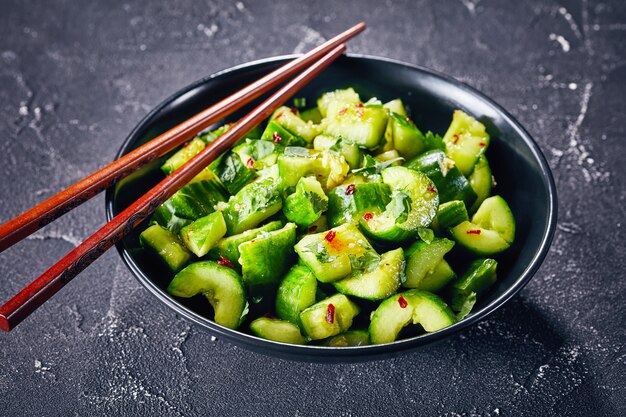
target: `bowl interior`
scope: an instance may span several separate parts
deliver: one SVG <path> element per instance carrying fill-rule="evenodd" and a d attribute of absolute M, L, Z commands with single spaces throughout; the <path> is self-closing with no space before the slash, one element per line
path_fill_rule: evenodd
<path fill-rule="evenodd" d="M 399 97 L 405 102 L 418 128 L 443 134 L 450 122 L 453 110 L 459 108 L 471 114 L 485 124 L 492 139 L 487 155 L 497 182 L 494 192 L 503 196 L 513 210 L 517 223 L 517 235 L 513 247 L 499 258 L 498 283 L 480 301 L 468 318 L 444 330 L 399 341 L 389 345 L 352 348 L 323 348 L 312 346 L 292 346 L 263 340 L 247 334 L 226 329 L 201 316 L 207 305 L 194 299 L 183 305 L 163 291 L 171 277 L 155 267 L 139 248 L 138 235 L 148 226 L 146 221 L 118 244 L 118 248 L 128 266 L 143 284 L 162 301 L 185 317 L 236 342 L 257 350 L 297 359 L 342 359 L 391 353 L 439 339 L 483 318 L 501 305 L 522 288 L 538 267 L 546 253 L 554 230 L 556 213 L 556 197 L 551 175 L 543 156 L 530 136 L 497 104 L 464 84 L 426 69 L 387 60 L 360 56 L 348 56 L 339 59 L 295 96 L 307 98 L 309 105 L 325 91 L 353 86 L 365 100 L 375 96 L 384 101 Z M 120 150 L 118 157 L 139 146 L 217 101 L 229 95 L 284 63 L 289 58 L 281 57 L 240 66 L 195 83 L 165 101 L 145 118 L 131 134 Z M 159 168 L 165 156 L 123 180 L 107 193 L 107 215 L 111 218 L 163 179 Z M 225 120 L 231 122 L 249 111 L 258 100 Z"/>

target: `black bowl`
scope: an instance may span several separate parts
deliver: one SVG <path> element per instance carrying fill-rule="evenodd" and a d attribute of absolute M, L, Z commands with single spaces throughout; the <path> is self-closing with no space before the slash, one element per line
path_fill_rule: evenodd
<path fill-rule="evenodd" d="M 498 282 L 490 292 L 483 297 L 470 316 L 448 328 L 383 345 L 341 348 L 290 345 L 266 340 L 241 332 L 222 327 L 198 313 L 205 304 L 188 301 L 182 303 L 168 295 L 165 289 L 170 278 L 157 269 L 138 247 L 138 235 L 147 225 L 143 224 L 116 246 L 128 267 L 149 292 L 178 314 L 215 334 L 252 350 L 284 358 L 309 361 L 351 361 L 385 357 L 442 339 L 485 318 L 519 292 L 538 269 L 548 250 L 556 226 L 557 204 L 555 186 L 549 167 L 537 144 L 510 114 L 493 101 L 474 89 L 449 77 L 421 67 L 386 59 L 364 56 L 350 55 L 339 59 L 297 95 L 312 101 L 324 91 L 352 86 L 366 99 L 375 96 L 384 101 L 399 97 L 407 104 L 416 123 L 422 129 L 444 134 L 455 108 L 464 110 L 484 123 L 493 140 L 487 154 L 498 184 L 496 191 L 509 202 L 517 221 L 517 236 L 514 244 L 500 260 Z M 288 61 L 293 55 L 256 61 L 226 70 L 194 83 L 168 98 L 147 115 L 124 142 L 117 156 L 121 156 L 253 81 Z M 106 196 L 107 216 L 109 220 L 152 187 L 162 178 L 159 168 L 162 159 L 145 167 L 122 181 L 113 189 L 109 189 Z M 255 103 L 228 118 L 234 120 L 246 113 Z"/>

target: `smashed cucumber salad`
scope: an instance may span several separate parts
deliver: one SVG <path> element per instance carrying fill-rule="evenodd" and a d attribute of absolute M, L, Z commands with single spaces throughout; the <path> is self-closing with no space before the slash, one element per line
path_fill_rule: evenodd
<path fill-rule="evenodd" d="M 247 330 L 259 337 L 285 343 L 348 346 L 389 343 L 401 338 L 442 329 L 469 315 L 475 303 L 496 281 L 497 262 L 493 257 L 509 248 L 515 236 L 515 219 L 503 197 L 491 194 L 494 182 L 486 155 L 490 139 L 482 123 L 458 109 L 443 137 L 431 132 L 423 133 L 413 122 L 400 98 L 384 104 L 375 98 L 364 103 L 352 87 L 325 93 L 317 101 L 316 106 L 306 109 L 305 99 L 294 99 L 294 108 L 280 107 L 264 125 L 256 128 L 157 209 L 148 228 L 139 235 L 142 246 L 160 260 L 172 278 L 166 291 L 176 298 L 202 298 L 200 313 L 226 328 Z M 226 125 L 192 139 L 166 160 L 161 169 L 168 176 L 230 128 Z"/>

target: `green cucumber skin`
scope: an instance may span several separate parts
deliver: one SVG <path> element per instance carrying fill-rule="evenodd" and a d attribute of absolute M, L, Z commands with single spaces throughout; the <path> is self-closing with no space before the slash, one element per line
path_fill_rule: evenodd
<path fill-rule="evenodd" d="M 485 199 L 472 218 L 472 222 L 483 228 L 496 231 L 508 244 L 513 243 L 515 236 L 515 219 L 509 205 L 501 196 L 497 195 Z"/>
<path fill-rule="evenodd" d="M 440 205 L 437 214 L 436 219 L 439 227 L 447 229 L 469 220 L 468 213 L 464 202 L 460 200 L 454 200 Z"/>
<path fill-rule="evenodd" d="M 408 117 L 408 114 L 404 105 L 401 99 L 397 98 L 386 103 L 382 106 L 392 112 L 404 117 Z"/>
<path fill-rule="evenodd" d="M 473 292 L 480 296 L 486 292 L 497 280 L 497 267 L 498 263 L 493 259 L 488 258 L 486 259 L 478 259 L 472 262 L 464 275 L 456 282 L 452 286 L 450 292 L 451 306 L 454 311 L 460 311 L 461 307 L 469 295 Z"/>
<path fill-rule="evenodd" d="M 214 321 L 218 324 L 235 330 L 242 322 L 247 303 L 246 296 L 241 277 L 232 269 L 218 264 L 212 261 L 201 261 L 189 265 L 177 274 L 168 286 L 167 291 L 171 295 L 184 298 L 189 298 L 201 294 L 205 296 L 212 306 L 214 311 Z"/>
<path fill-rule="evenodd" d="M 188 184 L 178 191 L 164 203 L 159 206 L 152 217 L 152 221 L 177 234 L 181 228 L 202 217 L 206 216 L 215 211 L 215 207 L 218 203 L 226 201 L 226 197 L 222 188 L 212 180 L 206 180 Z"/>
<path fill-rule="evenodd" d="M 300 226 L 308 226 L 318 220 L 323 212 L 327 210 L 328 198 L 324 192 L 319 182 L 313 177 L 302 177 L 296 185 L 296 191 L 285 199 L 283 209 L 286 218 Z"/>
<path fill-rule="evenodd" d="M 454 200 L 462 200 L 469 207 L 473 204 L 477 197 L 469 182 L 466 178 L 456 166 L 449 167 L 445 173 L 442 170 L 442 165 L 447 158 L 445 153 L 440 150 L 432 150 L 417 156 L 407 162 L 404 166 L 424 173 L 433 181 L 439 194 L 440 204 Z"/>
<path fill-rule="evenodd" d="M 308 143 L 312 142 L 314 138 L 318 133 L 317 129 L 313 123 L 308 123 L 300 118 L 297 110 L 284 106 L 280 106 L 274 113 L 271 118 L 272 121 L 277 123 L 294 135 L 303 139 Z"/>
<path fill-rule="evenodd" d="M 270 121 L 267 126 L 261 137 L 261 140 L 268 141 L 277 142 L 284 146 L 306 146 L 307 142 L 304 138 L 292 133 L 276 121 Z"/>
<path fill-rule="evenodd" d="M 382 302 L 372 315 L 369 330 L 371 344 L 381 344 L 394 342 L 402 329 L 410 323 L 421 324 L 425 331 L 432 332 L 448 327 L 456 322 L 456 318 L 453 312 L 441 298 L 434 294 L 419 290 L 410 290 L 390 297 Z M 400 296 L 404 299 L 404 304 L 400 303 Z"/>
<path fill-rule="evenodd" d="M 390 201 L 390 197 L 391 191 L 388 185 L 380 183 L 370 183 L 366 184 L 355 184 L 352 192 L 347 194 L 348 186 L 340 186 L 333 189 L 328 195 L 328 210 L 327 214 L 329 226 L 336 227 L 342 224 L 357 221 L 364 213 L 369 212 L 373 214 L 383 212 L 386 206 Z"/>
<path fill-rule="evenodd" d="M 304 265 L 298 264 L 291 268 L 278 287 L 275 305 L 276 313 L 279 318 L 289 321 L 300 326 L 300 313 L 305 309 L 316 303 L 317 284 L 317 280 L 311 270 Z"/>
<path fill-rule="evenodd" d="M 149 227 L 140 234 L 139 240 L 142 247 L 151 251 L 166 265 L 171 272 L 176 273 L 182 269 L 192 258 L 192 254 L 173 233 L 157 224 Z"/>
<path fill-rule="evenodd" d="M 255 227 L 263 221 L 275 214 L 282 208 L 282 201 L 280 185 L 270 178 L 266 178 L 249 184 L 244 187 L 234 196 L 229 201 L 228 206 L 223 213 L 227 226 L 229 235 L 238 234 Z"/>
<path fill-rule="evenodd" d="M 307 340 L 301 333 L 298 326 L 288 321 L 265 317 L 260 317 L 250 323 L 250 331 L 258 337 L 283 343 L 294 344 L 305 344 Z"/>
<path fill-rule="evenodd" d="M 210 166 L 220 180 L 226 190 L 232 195 L 237 194 L 242 188 L 253 180 L 256 176 L 256 172 L 246 166 L 246 161 L 242 161 L 236 153 L 228 152 L 230 153 L 223 154 L 220 158 L 215 160 Z"/>
<path fill-rule="evenodd" d="M 161 167 L 162 172 L 166 175 L 170 174 L 179 168 L 192 158 L 199 153 L 205 148 L 206 144 L 199 138 L 196 138 L 187 143 L 187 145 L 181 148 L 170 157 L 166 161 Z"/>
<path fill-rule="evenodd" d="M 394 294 L 400 286 L 404 273 L 405 259 L 402 247 L 382 254 L 382 255 L 377 267 L 373 270 L 358 273 L 333 283 L 336 290 L 343 294 L 373 301 L 382 300 Z"/>
<path fill-rule="evenodd" d="M 443 259 L 446 254 L 451 251 L 454 246 L 454 242 L 448 239 L 442 238 L 436 238 L 429 244 L 421 240 L 411 245 L 406 251 L 405 255 L 407 260 L 406 269 L 406 279 L 403 285 L 408 288 L 419 288 L 422 281 L 430 272 L 434 271 L 437 266 Z"/>
<path fill-rule="evenodd" d="M 239 247 L 240 244 L 253 239 L 262 232 L 269 232 L 277 230 L 283 227 L 283 222 L 276 220 L 254 229 L 250 229 L 239 234 L 223 238 L 217 242 L 216 246 L 209 252 L 209 256 L 215 259 L 219 259 L 222 256 L 230 261 L 234 265 L 240 265 L 238 261 L 240 256 Z"/>
<path fill-rule="evenodd" d="M 484 125 L 472 117 L 460 110 L 455 110 L 453 114 L 453 118 L 451 123 L 443 138 L 445 145 L 446 153 L 454 162 L 463 175 L 469 175 L 472 171 L 477 160 L 486 150 L 490 141 L 490 136 L 486 131 Z"/>
<path fill-rule="evenodd" d="M 243 282 L 247 285 L 252 285 L 275 284 L 281 279 L 293 262 L 294 254 L 293 248 L 296 240 L 296 225 L 293 223 L 287 223 L 283 228 L 275 231 L 260 234 L 252 240 L 239 244 L 240 257 L 239 262 L 242 266 L 242 274 Z"/>
<path fill-rule="evenodd" d="M 322 116 L 320 112 L 318 107 L 314 107 L 303 111 L 300 114 L 301 119 L 305 121 L 306 122 L 310 121 L 314 123 L 315 124 L 319 124 L 322 120 Z"/>
<path fill-rule="evenodd" d="M 405 116 L 392 112 L 390 114 L 388 125 L 388 130 L 391 137 L 394 149 L 404 158 L 409 159 L 414 157 L 422 152 L 426 149 L 426 145 L 424 136 L 420 130 L 416 127 L 414 123 Z"/>

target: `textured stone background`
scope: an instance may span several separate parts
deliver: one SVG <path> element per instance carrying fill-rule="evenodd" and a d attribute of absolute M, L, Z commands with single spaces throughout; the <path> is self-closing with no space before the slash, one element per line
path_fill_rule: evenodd
<path fill-rule="evenodd" d="M 439 415 L 443 416 L 594 415 L 626 415 L 626 302 L 624 223 L 625 216 L 624 119 L 626 100 L 626 4 L 622 1 L 523 1 L 478 0 L 333 2 L 173 1 L 36 1 L 0 0 L 0 221 L 5 221 L 110 161 L 130 130 L 153 106 L 178 89 L 210 73 L 254 59 L 305 50 L 361 19 L 367 21 L 370 29 L 350 44 L 350 50 L 418 63 L 452 75 L 483 91 L 510 110 L 538 141 L 554 170 L 560 198 L 560 219 L 552 249 L 538 274 L 512 302 L 487 320 L 435 346 L 424 348 L 396 359 L 353 365 L 325 365 L 293 363 L 254 354 L 217 339 L 177 318 L 140 287 L 114 251 L 110 251 L 12 333 L 0 335 L 0 415 L 64 416 L 153 414 L 162 416 L 231 415 Z M 0 256 L 0 299 L 5 300 L 105 222 L 103 197 L 98 197 Z"/>

